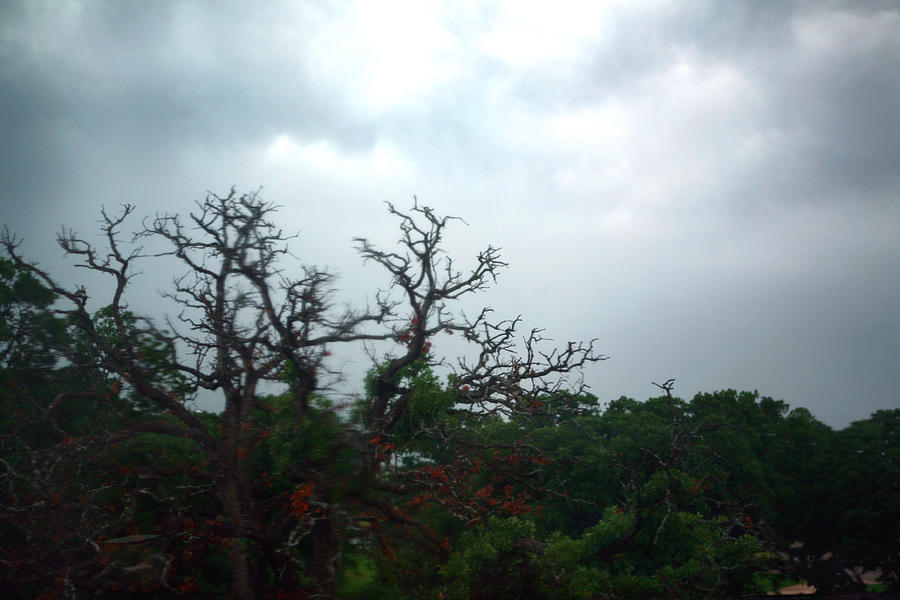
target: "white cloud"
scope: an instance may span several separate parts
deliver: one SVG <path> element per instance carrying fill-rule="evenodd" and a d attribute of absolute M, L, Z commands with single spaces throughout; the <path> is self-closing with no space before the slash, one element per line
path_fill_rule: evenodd
<path fill-rule="evenodd" d="M 322 83 L 340 89 L 347 101 L 358 110 L 380 112 L 400 106 L 408 106 L 432 93 L 438 86 L 458 75 L 460 71 L 457 43 L 442 23 L 440 6 L 432 2 L 409 0 L 391 0 L 376 3 L 360 0 L 332 18 L 317 31 L 310 44 L 309 68 Z"/>
<path fill-rule="evenodd" d="M 411 179 L 415 173 L 415 165 L 394 146 L 386 143 L 376 143 L 374 147 L 367 151 L 358 153 L 347 152 L 327 140 L 322 139 L 314 142 L 302 143 L 297 141 L 288 134 L 282 133 L 270 140 L 261 152 L 261 163 L 269 168 L 284 169 L 298 169 L 316 173 L 320 177 L 330 179 L 336 182 L 351 180 L 362 182 L 387 179 L 394 181 L 403 181 Z"/>
<path fill-rule="evenodd" d="M 512 67 L 519 68 L 545 65 L 551 63 L 576 60 L 582 57 L 587 46 L 598 38 L 608 34 L 614 3 L 600 2 L 585 2 L 581 0 L 565 0 L 549 3 L 538 0 L 510 0 L 490 4 L 495 12 L 491 27 L 478 38 L 478 47 L 485 56 L 499 60 Z"/>

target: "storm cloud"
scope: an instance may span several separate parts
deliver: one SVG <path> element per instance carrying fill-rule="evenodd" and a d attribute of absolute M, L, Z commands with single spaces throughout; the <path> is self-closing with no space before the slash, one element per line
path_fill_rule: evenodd
<path fill-rule="evenodd" d="M 612 359 L 585 372 L 600 400 L 654 395 L 652 382 L 674 377 L 681 397 L 721 388 L 759 389 L 838 426 L 900 403 L 894 379 L 900 370 L 900 51 L 900 12 L 892 2 L 480 2 L 273 2 L 253 7 L 240 2 L 19 2 L 0 6 L 0 126 L 2 130 L 2 222 L 27 240 L 23 250 L 53 269 L 67 273 L 52 236 L 62 224 L 93 235 L 101 205 L 136 204 L 138 213 L 185 212 L 208 190 L 258 189 L 279 205 L 284 229 L 301 231 L 295 252 L 307 261 L 335 266 L 343 293 L 357 300 L 383 280 L 359 266 L 350 239 L 361 234 L 387 245 L 397 236 L 381 202 L 410 205 L 413 194 L 442 213 L 462 216 L 468 224 L 451 229 L 450 248 L 461 261 L 489 243 L 502 247 L 511 268 L 484 299 L 501 315 L 523 314 L 527 326 L 543 327 L 554 340 L 593 338 Z M 147 273 L 147 289 L 166 285 L 161 274 Z"/>

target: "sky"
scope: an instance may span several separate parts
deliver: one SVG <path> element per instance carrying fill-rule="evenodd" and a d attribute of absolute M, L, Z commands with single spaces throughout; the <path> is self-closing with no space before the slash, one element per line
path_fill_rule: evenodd
<path fill-rule="evenodd" d="M 834 428 L 900 404 L 900 8 L 895 2 L 487 1 L 396 1 L 148 2 L 7 0 L 0 4 L 0 221 L 25 240 L 21 250 L 68 282 L 85 274 L 70 267 L 53 241 L 61 225 L 96 236 L 100 208 L 134 203 L 138 215 L 188 212 L 207 192 L 254 191 L 282 207 L 278 224 L 301 235 L 291 249 L 303 262 L 330 266 L 339 275 L 339 294 L 358 304 L 387 282 L 382 273 L 361 264 L 350 240 L 362 235 L 388 248 L 400 235 L 383 202 L 409 208 L 414 200 L 465 220 L 448 230 L 447 250 L 463 265 L 491 243 L 510 265 L 494 288 L 471 302 L 493 307 L 499 317 L 522 315 L 525 327 L 541 327 L 552 340 L 592 339 L 609 359 L 585 369 L 584 378 L 600 401 L 657 396 L 653 382 L 674 378 L 677 396 L 728 388 L 751 390 L 806 408 Z M 172 274 L 145 263 L 130 302 L 152 313 Z M 365 370 L 351 359 L 349 376 Z"/>

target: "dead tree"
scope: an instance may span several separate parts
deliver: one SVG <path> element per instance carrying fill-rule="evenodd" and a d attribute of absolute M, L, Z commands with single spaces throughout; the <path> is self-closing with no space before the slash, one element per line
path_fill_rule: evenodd
<path fill-rule="evenodd" d="M 356 239 L 361 257 L 384 268 L 391 280 L 366 310 L 336 310 L 331 272 L 305 265 L 296 278 L 286 265 L 289 238 L 272 220 L 277 208 L 254 193 L 239 195 L 233 190 L 225 196 L 208 195 L 189 216 L 159 215 L 146 221 L 131 241 L 123 242 L 121 228 L 135 207 L 126 205 L 117 217 L 102 212 L 103 249 L 64 229 L 57 241 L 81 266 L 109 277 L 115 283 L 107 310 L 115 335 L 101 329 L 89 309 L 86 289 L 67 287 L 17 253 L 18 240 L 6 234 L 3 242 L 12 260 L 29 270 L 69 304 L 57 310 L 77 324 L 94 349 L 94 367 L 114 374 L 153 410 L 117 436 L 150 432 L 192 440 L 209 465 L 209 482 L 222 509 L 217 534 L 228 540 L 234 598 L 250 599 L 268 594 L 262 582 L 264 568 L 279 574 L 278 586 L 297 585 L 289 571 L 305 568 L 319 598 L 331 597 L 341 538 L 349 520 L 345 506 L 328 500 L 327 483 L 313 462 L 295 470 L 298 485 L 314 482 L 316 514 L 305 533 L 312 541 L 312 557 L 307 565 L 295 565 L 283 550 L 290 545 L 291 528 L 265 527 L 263 516 L 274 499 L 255 494 L 261 474 L 254 470 L 253 453 L 266 434 L 253 415 L 260 402 L 260 385 L 268 381 L 287 382 L 298 435 L 316 397 L 333 374 L 327 358 L 336 344 L 387 343 L 393 347 L 380 361 L 371 396 L 366 399 L 360 424 L 344 427 L 333 445 L 357 450 L 363 503 L 365 486 L 380 486 L 385 456 L 370 439 L 387 439 L 407 410 L 410 391 L 398 382 L 398 373 L 416 361 L 438 361 L 429 353 L 433 336 L 452 331 L 476 346 L 475 362 L 458 361 L 453 378 L 459 409 L 473 415 L 500 415 L 512 419 L 532 400 L 563 389 L 580 391 L 580 380 L 566 381 L 588 363 L 604 359 L 589 343 L 569 343 L 557 350 L 541 352 L 542 333 L 536 329 L 519 341 L 519 319 L 493 322 L 488 308 L 471 321 L 452 313 L 452 302 L 487 288 L 505 266 L 496 248 L 487 247 L 469 270 L 460 270 L 442 250 L 443 235 L 452 220 L 417 204 L 406 214 L 389 205 L 389 212 L 400 220 L 399 249 L 382 251 L 365 238 Z M 166 316 L 165 330 L 148 317 L 134 318 L 125 299 L 139 262 L 174 260 L 184 269 L 164 295 L 180 307 L 177 314 Z M 197 389 L 220 393 L 224 400 L 220 436 L 209 431 L 186 403 Z M 142 338 L 166 349 L 164 360 L 152 364 L 142 352 Z M 191 384 L 175 391 L 159 376 L 161 370 L 180 374 Z M 152 253 L 140 247 L 162 241 L 166 248 Z"/>

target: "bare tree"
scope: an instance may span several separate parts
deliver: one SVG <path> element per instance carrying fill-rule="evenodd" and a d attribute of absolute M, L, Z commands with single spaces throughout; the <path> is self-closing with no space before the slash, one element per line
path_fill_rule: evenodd
<path fill-rule="evenodd" d="M 459 410 L 474 417 L 497 414 L 509 419 L 534 408 L 535 399 L 565 389 L 579 391 L 584 384 L 565 377 L 602 358 L 590 343 L 572 342 L 552 351 L 541 351 L 542 333 L 536 329 L 519 340 L 519 319 L 492 322 L 489 308 L 472 321 L 452 313 L 452 302 L 487 288 L 505 266 L 496 248 L 487 247 L 468 270 L 460 270 L 441 248 L 445 230 L 453 220 L 417 204 L 404 213 L 389 205 L 389 212 L 400 220 L 399 249 L 382 251 L 365 238 L 355 240 L 363 259 L 384 267 L 391 281 L 365 310 L 338 310 L 334 304 L 333 274 L 307 265 L 293 278 L 282 260 L 289 257 L 288 237 L 272 221 L 277 208 L 254 193 L 239 195 L 233 190 L 225 196 L 208 195 L 188 217 L 161 215 L 148 219 L 130 243 L 122 242 L 120 229 L 135 208 L 127 204 L 117 217 L 103 212 L 104 249 L 98 248 L 70 230 L 59 235 L 59 245 L 83 267 L 110 277 L 115 284 L 107 311 L 114 335 L 99 326 L 84 288 L 69 289 L 19 255 L 17 240 L 7 234 L 3 241 L 9 256 L 69 303 L 60 310 L 77 324 L 94 349 L 93 366 L 118 376 L 153 412 L 116 436 L 153 432 L 192 440 L 209 465 L 209 482 L 222 509 L 217 534 L 227 539 L 232 567 L 232 597 L 250 599 L 263 594 L 262 569 L 277 573 L 279 586 L 296 585 L 295 571 L 303 568 L 313 580 L 317 597 L 331 597 L 342 537 L 353 526 L 345 505 L 328 491 L 333 482 L 324 474 L 330 459 L 298 460 L 292 476 L 317 510 L 302 528 L 265 522 L 271 504 L 285 500 L 259 493 L 260 474 L 254 466 L 253 453 L 268 433 L 255 416 L 260 407 L 260 385 L 268 381 L 287 382 L 291 401 L 291 426 L 300 437 L 316 399 L 333 373 L 327 358 L 336 344 L 385 342 L 393 349 L 381 358 L 357 424 L 347 423 L 335 433 L 333 456 L 349 450 L 358 454 L 354 501 L 381 509 L 386 518 L 399 518 L 376 499 L 366 496 L 366 489 L 404 491 L 387 480 L 383 466 L 390 457 L 374 440 L 388 439 L 408 410 L 411 391 L 398 375 L 417 361 L 437 362 L 430 352 L 432 338 L 442 332 L 457 333 L 476 347 L 477 359 L 457 362 L 452 380 Z M 180 306 L 180 313 L 166 317 L 166 330 L 129 312 L 125 296 L 140 260 L 178 260 L 185 268 L 165 295 Z M 210 431 L 186 401 L 199 389 L 215 391 L 225 398 L 220 434 Z M 297 565 L 288 551 L 301 532 L 312 546 L 310 564 Z M 148 338 L 166 352 L 151 362 L 142 350 Z M 172 387 L 161 373 L 178 373 L 189 385 Z M 150 244 L 153 239 L 167 245 L 162 252 L 146 253 L 138 244 Z"/>

